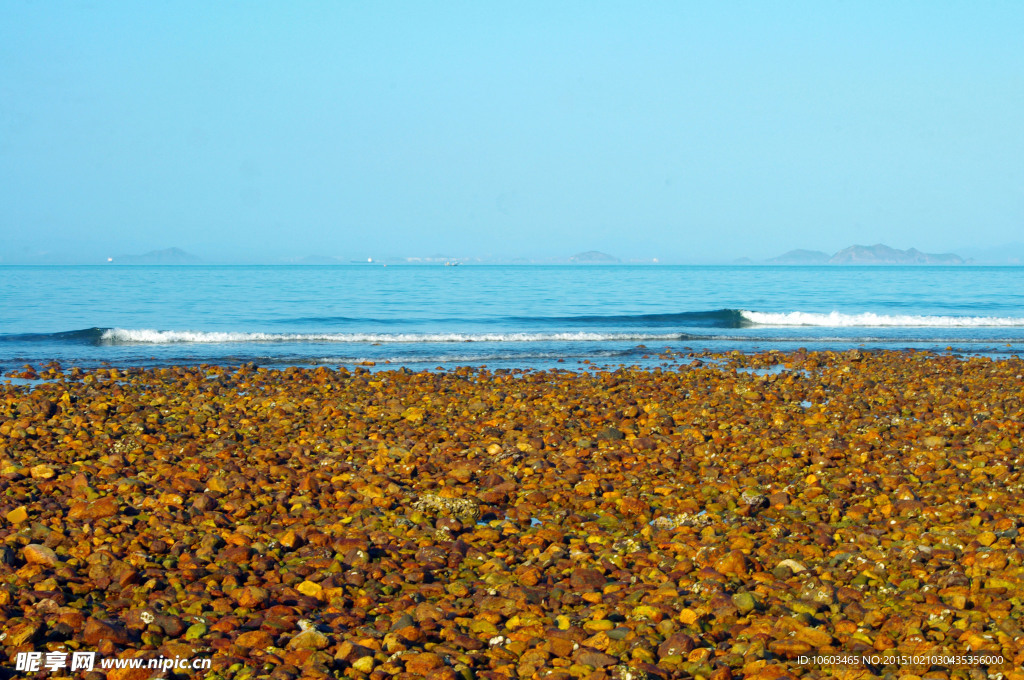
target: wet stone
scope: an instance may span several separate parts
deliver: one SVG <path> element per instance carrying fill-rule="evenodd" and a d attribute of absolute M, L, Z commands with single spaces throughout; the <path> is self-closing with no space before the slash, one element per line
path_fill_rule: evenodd
<path fill-rule="evenodd" d="M 59 558 L 51 548 L 41 545 L 35 544 L 31 544 L 24 547 L 22 551 L 23 556 L 27 563 L 32 564 L 38 564 L 47 567 L 56 567 L 60 562 Z"/>

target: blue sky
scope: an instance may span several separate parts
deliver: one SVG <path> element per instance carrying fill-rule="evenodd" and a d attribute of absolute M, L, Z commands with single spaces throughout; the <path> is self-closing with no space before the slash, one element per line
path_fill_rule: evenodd
<path fill-rule="evenodd" d="M 284 261 L 313 254 L 353 259 L 370 256 L 563 257 L 592 248 L 623 257 L 695 262 L 770 257 L 795 247 L 834 251 L 856 242 L 943 251 L 1020 241 L 1024 232 L 1024 86 L 1024 4 L 1017 2 L 666 2 L 636 3 L 452 2 L 9 2 L 0 7 L 0 261 L 102 261 L 108 256 L 177 246 L 213 261 Z"/>

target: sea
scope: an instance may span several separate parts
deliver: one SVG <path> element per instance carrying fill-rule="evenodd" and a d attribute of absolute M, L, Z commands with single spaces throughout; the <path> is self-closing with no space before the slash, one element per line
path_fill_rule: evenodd
<path fill-rule="evenodd" d="M 318 266 L 0 266 L 0 373 L 57 361 L 64 367 L 200 365 L 321 366 L 446 370 L 461 366 L 485 366 L 495 369 L 569 369 L 665 366 L 702 353 L 808 350 L 918 350 L 998 357 L 1018 355 L 1024 350 L 1024 267 L 787 266 L 535 265 L 430 266 L 355 264 Z"/>

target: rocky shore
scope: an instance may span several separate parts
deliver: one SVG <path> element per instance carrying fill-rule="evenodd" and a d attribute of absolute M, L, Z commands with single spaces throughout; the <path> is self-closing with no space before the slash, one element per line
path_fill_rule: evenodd
<path fill-rule="evenodd" d="M 0 384 L 0 674 L 13 673 L 18 652 L 93 650 L 106 657 L 210 657 L 210 678 L 686 678 L 885 677 L 1024 679 L 1024 552 L 1022 488 L 1024 362 L 906 352 L 800 353 L 665 356 L 664 369 L 516 372 L 462 369 L 444 372 L 187 367 L 81 370 L 50 366 L 13 373 L 32 384 Z M 85 673 L 86 678 L 147 678 L 153 671 L 123 669 Z"/>

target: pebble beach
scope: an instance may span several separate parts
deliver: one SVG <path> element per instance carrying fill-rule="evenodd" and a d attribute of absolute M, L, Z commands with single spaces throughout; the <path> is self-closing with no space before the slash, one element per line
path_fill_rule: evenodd
<path fill-rule="evenodd" d="M 0 680 L 1024 680 L 1024 48 L 1024 2 L 585 3 L 161 2 L 0 2 Z"/>
<path fill-rule="evenodd" d="M 12 670 L 17 653 L 92 650 L 105 657 L 209 657 L 208 678 L 736 678 L 838 677 L 1021 678 L 1024 603 L 1021 481 L 1023 361 L 926 353 L 850 351 L 679 356 L 656 369 L 387 371 L 203 366 L 137 369 L 29 367 L 8 373 L 0 410 L 0 667 Z M 88 678 L 151 678 L 150 669 L 79 672 Z"/>

